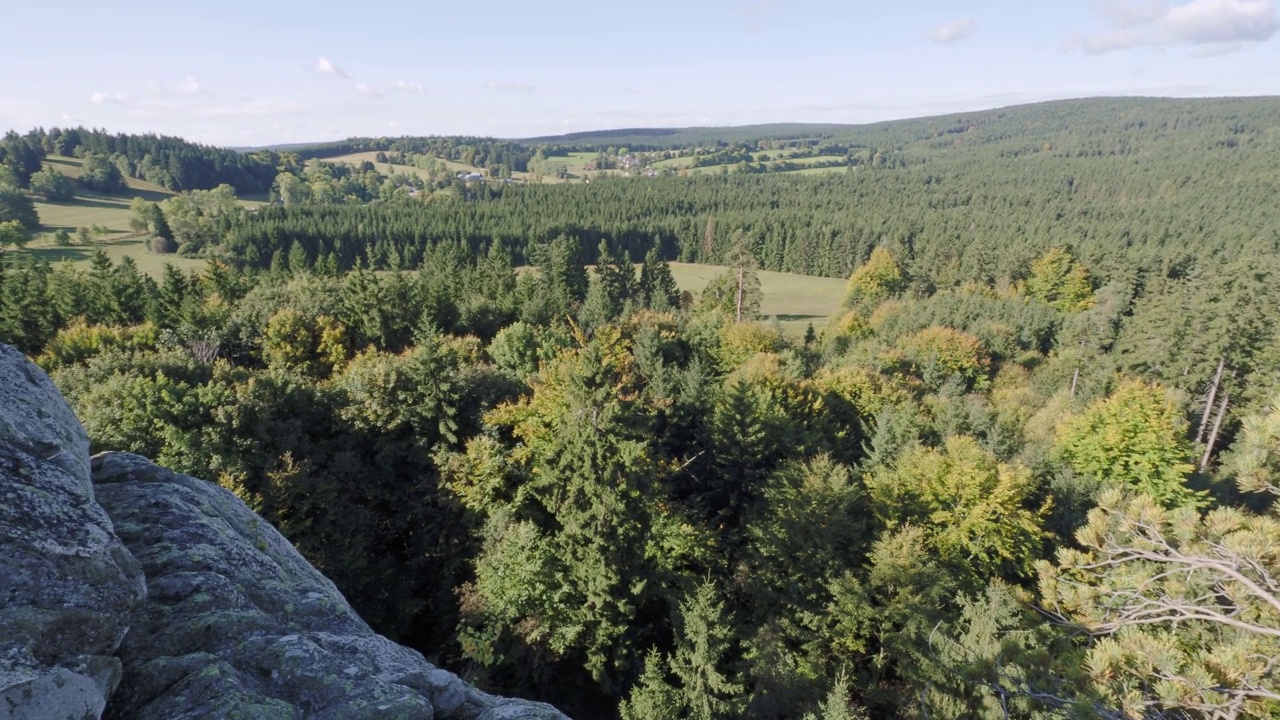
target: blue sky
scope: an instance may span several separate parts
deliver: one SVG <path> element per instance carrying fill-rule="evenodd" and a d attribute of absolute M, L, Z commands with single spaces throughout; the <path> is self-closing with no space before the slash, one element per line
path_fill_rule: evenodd
<path fill-rule="evenodd" d="M 748 124 L 762 122 L 867 122 L 1060 98 L 1100 95 L 1280 95 L 1280 52 L 1276 0 L 919 0 L 903 3 L 844 0 L 603 0 L 373 3 L 222 0 L 206 3 L 5 0 L 6 46 L 0 56 L 0 129 L 81 124 L 125 132 L 159 132 L 226 146 L 335 139 L 355 135 L 475 134 L 513 137 L 619 127 Z"/>

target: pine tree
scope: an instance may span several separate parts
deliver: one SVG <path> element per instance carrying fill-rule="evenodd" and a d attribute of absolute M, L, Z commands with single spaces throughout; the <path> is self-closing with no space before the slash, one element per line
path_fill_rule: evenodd
<path fill-rule="evenodd" d="M 760 283 L 755 271 L 759 266 L 750 246 L 750 239 L 740 230 L 735 233 L 730 259 L 734 290 L 734 321 L 741 323 L 745 319 L 751 319 L 755 316 L 751 309 L 754 304 L 757 308 L 759 303 L 754 303 L 755 296 L 760 294 Z"/>
<path fill-rule="evenodd" d="M 476 587 L 485 602 L 486 623 L 528 628 L 555 657 L 576 660 L 603 688 L 613 688 L 632 659 L 639 607 L 652 602 L 657 591 L 655 558 L 648 551 L 660 491 L 654 482 L 659 451 L 653 444 L 649 420 L 637 405 L 639 376 L 616 328 L 605 327 L 584 347 L 561 355 L 539 372 L 531 399 L 497 409 L 489 417 L 521 439 L 523 449 L 512 456 L 522 480 L 515 507 L 491 514 L 489 530 L 504 537 L 521 532 L 518 548 L 492 540 L 476 563 Z M 514 575 L 510 565 L 513 551 L 527 568 Z M 534 569 L 525 558 L 543 558 Z M 539 523 L 536 531 L 523 526 L 526 521 Z M 522 621 L 536 616 L 533 625 Z"/>
<path fill-rule="evenodd" d="M 299 241 L 295 240 L 292 244 L 288 252 L 287 261 L 289 272 L 295 275 L 306 273 L 310 267 L 310 260 L 306 250 Z"/>
<path fill-rule="evenodd" d="M 24 267 L 5 271 L 4 285 L 0 292 L 0 342 L 10 343 L 28 355 L 37 355 L 56 332 L 57 319 L 48 298 L 48 278 L 50 270 L 47 264 L 29 261 Z"/>
<path fill-rule="evenodd" d="M 643 673 L 637 685 L 633 687 L 629 697 L 621 703 L 619 710 L 622 720 L 669 720 L 682 716 L 687 709 L 682 705 L 680 695 L 667 680 L 667 670 L 670 662 L 656 650 L 651 649 L 645 660 Z"/>
<path fill-rule="evenodd" d="M 114 290 L 116 272 L 114 264 L 102 249 L 98 248 L 93 253 L 90 259 L 90 267 L 87 280 L 87 305 L 84 309 L 84 315 L 90 324 L 112 324 L 120 314 Z"/>
<path fill-rule="evenodd" d="M 546 250 L 542 268 L 543 275 L 552 304 L 558 314 L 568 314 L 585 300 L 589 285 L 588 274 L 583 260 L 579 241 L 567 235 L 560 235 L 555 238 Z"/>
<path fill-rule="evenodd" d="M 114 271 L 110 282 L 115 311 L 113 322 L 124 325 L 139 323 L 145 318 L 148 299 L 153 293 L 154 281 L 140 273 L 136 263 L 131 256 L 124 256 Z"/>
<path fill-rule="evenodd" d="M 850 689 L 850 684 L 847 674 L 841 673 L 824 701 L 819 708 L 818 714 L 808 713 L 804 716 L 804 720 L 865 720 L 866 714 L 852 704 Z"/>
<path fill-rule="evenodd" d="M 640 272 L 638 287 L 639 300 L 644 307 L 658 312 L 679 309 L 680 292 L 671 273 L 669 264 L 661 259 L 656 245 L 646 253 Z"/>
<path fill-rule="evenodd" d="M 584 322 L 589 326 L 598 326 L 616 319 L 621 316 L 629 301 L 636 292 L 636 283 L 634 271 L 628 259 L 620 253 L 611 251 L 603 239 L 598 246 L 598 261 L 595 275 L 591 280 L 582 312 Z"/>
<path fill-rule="evenodd" d="M 724 603 L 720 600 L 714 583 L 706 581 L 697 588 L 692 597 L 682 604 L 680 610 L 681 625 L 680 640 L 671 663 L 673 672 L 681 681 L 680 693 L 689 711 L 689 717 L 695 720 L 717 720 L 737 717 L 742 707 L 743 685 L 736 681 L 736 674 L 726 667 L 731 659 L 735 634 L 731 619 L 725 610 Z"/>
<path fill-rule="evenodd" d="M 391 309 L 386 306 L 382 282 L 376 274 L 362 268 L 347 275 L 342 286 L 342 314 L 340 319 L 352 330 L 354 342 L 357 347 L 373 346 L 384 349 L 388 348 L 392 333 L 391 323 L 388 313 Z"/>

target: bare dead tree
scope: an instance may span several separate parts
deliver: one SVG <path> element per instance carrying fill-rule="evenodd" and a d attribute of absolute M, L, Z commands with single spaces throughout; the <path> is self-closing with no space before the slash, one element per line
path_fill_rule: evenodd
<path fill-rule="evenodd" d="M 1200 472 L 1204 472 L 1208 466 L 1212 456 L 1229 404 L 1229 392 L 1224 389 L 1221 403 L 1203 455 L 1199 467 Z"/>
<path fill-rule="evenodd" d="M 1226 354 L 1217 363 L 1217 372 L 1213 374 L 1213 381 L 1208 388 L 1208 396 L 1204 402 L 1204 410 L 1201 414 L 1201 426 L 1196 434 L 1196 442 L 1204 442 L 1204 432 L 1208 427 L 1208 419 L 1213 413 L 1213 402 L 1217 397 L 1217 389 L 1222 383 L 1222 369 L 1226 368 Z"/>
<path fill-rule="evenodd" d="M 211 364 L 217 359 L 220 351 L 220 344 L 217 340 L 211 339 L 199 339 L 193 338 L 188 341 L 187 346 L 193 358 L 200 362 Z"/>

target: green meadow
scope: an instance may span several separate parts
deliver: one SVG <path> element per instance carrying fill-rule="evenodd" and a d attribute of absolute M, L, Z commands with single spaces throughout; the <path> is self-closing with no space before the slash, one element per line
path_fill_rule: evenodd
<path fill-rule="evenodd" d="M 838 310 L 845 291 L 846 281 L 839 278 L 828 278 L 767 271 L 759 271 L 763 299 L 761 313 L 769 320 L 776 320 L 788 333 L 803 334 L 810 322 L 819 332 Z M 671 263 L 672 273 L 679 287 L 696 295 L 702 291 L 713 277 L 729 269 L 724 267 L 681 263 Z"/>

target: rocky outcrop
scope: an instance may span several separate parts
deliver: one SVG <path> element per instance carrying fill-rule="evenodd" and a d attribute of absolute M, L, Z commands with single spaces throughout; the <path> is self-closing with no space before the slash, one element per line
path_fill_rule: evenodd
<path fill-rule="evenodd" d="M 115 522 L 117 533 L 142 565 L 148 580 L 149 598 L 132 616 L 130 631 L 121 648 L 126 679 L 107 711 L 108 718 L 205 718 L 218 713 L 234 717 L 277 718 L 433 718 L 563 717 L 551 707 L 502 699 L 479 692 L 450 673 L 427 664 L 421 655 L 377 635 L 354 613 L 336 587 L 298 554 L 288 541 L 229 492 L 213 484 L 173 472 L 134 454 L 109 453 L 93 457 L 93 478 L 98 500 Z"/>
<path fill-rule="evenodd" d="M 88 438 L 73 413 L 47 377 L 10 346 L 0 345 L 0 718 L 79 718 L 100 716 L 121 677 L 121 661 L 114 655 L 128 630 L 129 613 L 145 599 L 145 586 L 139 565 L 116 536 L 111 519 L 95 501 L 90 481 Z"/>
<path fill-rule="evenodd" d="M 89 459 L 86 434 L 47 377 L 8 346 L 0 347 L 0 719 L 91 718 L 452 718 L 486 720 L 565 717 L 549 705 L 490 696 L 426 662 L 422 655 L 376 634 L 354 613 L 336 587 L 300 556 L 280 534 L 226 490 L 205 481 L 172 472 L 134 454 L 108 453 Z"/>

